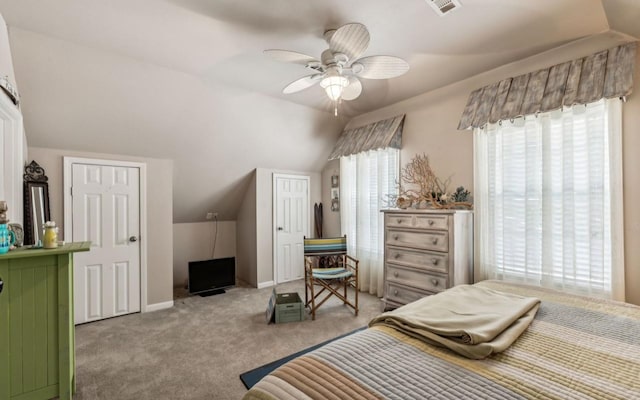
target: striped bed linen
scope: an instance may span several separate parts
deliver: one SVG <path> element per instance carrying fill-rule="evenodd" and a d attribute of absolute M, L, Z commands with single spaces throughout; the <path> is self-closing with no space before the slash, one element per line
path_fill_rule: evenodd
<path fill-rule="evenodd" d="M 387 327 L 374 327 L 340 339 L 295 359 L 279 368 L 255 385 L 245 396 L 244 400 L 368 399 L 640 399 L 640 307 L 627 304 L 576 296 L 539 288 L 493 281 L 484 281 L 476 285 L 524 296 L 541 298 L 542 302 L 534 321 L 513 345 L 505 351 L 482 360 L 467 359 L 446 349 L 432 346 Z"/>

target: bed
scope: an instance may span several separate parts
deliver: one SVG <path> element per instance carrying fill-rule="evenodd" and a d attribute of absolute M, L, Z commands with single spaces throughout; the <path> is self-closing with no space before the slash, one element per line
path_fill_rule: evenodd
<path fill-rule="evenodd" d="M 640 307 L 627 304 L 571 295 L 540 288 L 485 280 L 475 285 L 503 292 L 539 298 L 541 303 L 534 320 L 525 332 L 506 350 L 482 360 L 467 359 L 447 349 L 430 345 L 388 327 L 376 326 L 335 341 L 291 361 L 274 371 L 259 382 L 245 395 L 244 400 L 365 399 L 640 399 Z"/>

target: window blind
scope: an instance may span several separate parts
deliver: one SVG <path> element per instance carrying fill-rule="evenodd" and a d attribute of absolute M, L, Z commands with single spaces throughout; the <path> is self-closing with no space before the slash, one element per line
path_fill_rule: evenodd
<path fill-rule="evenodd" d="M 596 103 L 576 106 L 570 109 L 488 126 L 475 132 L 476 192 L 479 248 L 479 263 L 486 277 L 525 282 L 593 295 L 612 297 L 615 268 L 621 268 L 614 247 L 622 244 L 613 242 L 613 238 L 622 222 L 612 207 L 616 196 L 621 194 L 620 177 L 610 179 L 618 173 L 615 166 L 619 161 L 619 154 L 612 160 L 611 135 L 610 129 L 612 114 L 603 100 Z"/>

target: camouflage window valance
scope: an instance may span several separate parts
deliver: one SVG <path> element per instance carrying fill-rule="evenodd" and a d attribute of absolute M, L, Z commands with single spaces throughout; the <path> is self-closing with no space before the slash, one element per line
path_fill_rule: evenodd
<path fill-rule="evenodd" d="M 350 155 L 366 151 L 390 147 L 401 149 L 402 133 L 405 114 L 356 128 L 344 130 L 340 136 L 329 158 L 331 160 Z"/>
<path fill-rule="evenodd" d="M 486 124 L 527 115 L 550 111 L 577 104 L 586 104 L 605 98 L 623 97 L 631 94 L 633 86 L 633 77 L 636 55 L 636 42 L 632 42 L 579 59 L 556 65 L 527 74 L 503 80 L 476 90 L 471 93 L 459 123 L 458 130 L 482 127 Z"/>

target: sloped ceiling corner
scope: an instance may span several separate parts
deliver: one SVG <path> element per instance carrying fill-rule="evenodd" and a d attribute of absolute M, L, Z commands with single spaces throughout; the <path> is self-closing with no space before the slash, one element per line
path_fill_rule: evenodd
<path fill-rule="evenodd" d="M 207 211 L 218 211 L 221 220 L 234 220 L 247 183 L 246 176 L 257 166 L 290 170 L 320 170 L 344 122 L 328 113 L 263 95 L 204 81 L 190 74 L 142 62 L 131 58 L 78 45 L 13 27 L 11 37 L 17 79 L 21 84 L 22 106 L 29 143 L 33 146 L 174 159 L 174 222 L 191 222 L 204 220 Z"/>

